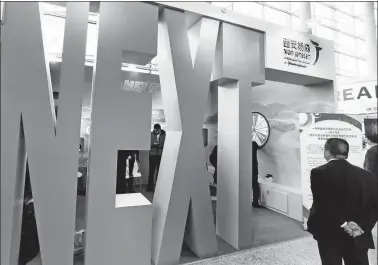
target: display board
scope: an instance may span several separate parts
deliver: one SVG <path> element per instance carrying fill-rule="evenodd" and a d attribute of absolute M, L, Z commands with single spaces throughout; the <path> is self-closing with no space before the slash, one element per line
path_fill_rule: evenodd
<path fill-rule="evenodd" d="M 320 166 L 326 163 L 324 156 L 324 145 L 328 138 L 341 138 L 349 142 L 350 148 L 348 160 L 351 163 L 357 166 L 362 166 L 362 124 L 361 117 L 356 115 L 350 115 L 331 113 L 300 113 L 299 116 L 300 134 L 301 156 L 302 193 L 303 197 L 304 216 L 306 217 L 310 208 L 311 208 L 313 200 L 311 189 L 310 173 L 313 168 Z"/>

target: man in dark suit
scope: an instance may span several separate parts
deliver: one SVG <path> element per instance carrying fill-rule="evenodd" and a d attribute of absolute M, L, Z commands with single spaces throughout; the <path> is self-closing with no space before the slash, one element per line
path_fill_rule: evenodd
<path fill-rule="evenodd" d="M 367 140 L 368 138 L 368 143 L 370 147 L 367 151 L 365 157 L 364 165 L 364 169 L 371 172 L 372 173 L 376 176 L 378 175 L 378 154 L 377 135 L 366 135 Z"/>
<path fill-rule="evenodd" d="M 149 173 L 147 191 L 151 192 L 155 190 L 155 184 L 156 184 L 159 172 L 160 165 L 165 142 L 166 134 L 166 132 L 161 128 L 160 124 L 155 124 L 154 127 L 153 131 L 151 133 L 151 147 L 149 155 Z M 156 171 L 156 182 L 154 182 L 155 173 Z"/>
<path fill-rule="evenodd" d="M 311 171 L 311 187 L 313 195 L 313 205 L 311 209 L 308 224 L 308 231 L 313 234 L 314 239 L 318 241 L 318 246 L 321 259 L 323 265 L 342 265 L 342 258 L 346 265 L 368 265 L 368 249 L 374 249 L 374 242 L 371 232 L 378 218 L 377 213 L 378 206 L 377 187 L 377 178 L 371 173 L 353 165 L 346 161 L 349 151 L 349 144 L 344 140 L 336 138 L 331 138 L 325 143 L 324 156 L 328 163 Z"/>

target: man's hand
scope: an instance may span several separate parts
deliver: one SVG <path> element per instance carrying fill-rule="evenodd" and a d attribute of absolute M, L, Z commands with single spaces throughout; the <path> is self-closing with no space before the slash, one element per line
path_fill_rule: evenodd
<path fill-rule="evenodd" d="M 356 223 L 352 221 L 353 222 L 348 222 L 346 226 L 343 227 L 344 231 L 348 233 L 350 236 L 354 237 L 354 238 L 363 234 L 364 232 Z"/>

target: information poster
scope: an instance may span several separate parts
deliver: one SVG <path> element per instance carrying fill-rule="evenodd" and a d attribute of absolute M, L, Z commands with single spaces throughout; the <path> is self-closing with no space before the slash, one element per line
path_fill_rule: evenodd
<path fill-rule="evenodd" d="M 312 205 L 313 199 L 311 188 L 310 174 L 312 169 L 322 165 L 327 162 L 324 157 L 324 145 L 328 138 L 340 138 L 346 140 L 350 146 L 348 161 L 354 165 L 362 167 L 363 160 L 362 157 L 362 120 L 360 116 L 356 115 L 350 115 L 331 113 L 300 113 L 299 116 L 301 153 L 301 165 L 302 187 L 304 215 L 307 219 L 308 212 Z"/>

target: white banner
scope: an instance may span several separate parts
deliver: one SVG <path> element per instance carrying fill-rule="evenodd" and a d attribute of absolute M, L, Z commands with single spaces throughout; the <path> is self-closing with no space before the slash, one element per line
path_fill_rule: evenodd
<path fill-rule="evenodd" d="M 349 142 L 350 148 L 348 160 L 351 163 L 362 168 L 363 159 L 362 150 L 362 122 L 359 116 L 331 113 L 322 113 L 318 114 L 312 113 L 300 113 L 299 116 L 301 153 L 302 192 L 303 196 L 304 215 L 306 216 L 306 212 L 311 208 L 313 200 L 312 196 L 310 176 L 311 170 L 326 163 L 324 156 L 324 145 L 328 138 L 341 138 Z"/>
<path fill-rule="evenodd" d="M 344 113 L 360 114 L 373 113 L 377 113 L 377 80 L 373 81 L 362 82 L 346 85 L 340 86 L 338 89 L 338 111 Z"/>

